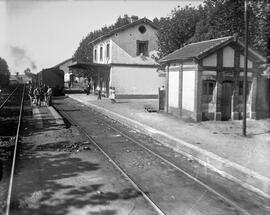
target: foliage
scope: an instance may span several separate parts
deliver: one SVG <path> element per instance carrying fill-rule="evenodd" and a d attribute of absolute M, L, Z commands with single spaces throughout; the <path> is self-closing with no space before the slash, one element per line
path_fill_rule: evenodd
<path fill-rule="evenodd" d="M 182 7 L 178 7 L 171 11 L 170 15 L 166 17 L 156 18 L 152 22 L 159 27 L 157 35 L 158 39 L 158 47 L 159 57 L 162 57 L 180 48 L 189 43 L 212 39 L 227 36 L 233 36 L 236 32 L 243 41 L 244 37 L 244 0 L 205 0 L 203 4 L 196 8 L 190 6 Z M 270 0 L 258 0 L 256 1 L 248 1 L 249 33 L 249 44 L 256 49 L 262 52 L 270 60 L 270 27 L 269 23 L 270 17 Z M 130 23 L 130 18 L 127 14 L 122 17 L 118 17 L 116 23 L 108 27 L 106 26 L 100 29 L 89 33 L 81 42 L 78 48 L 74 54 L 74 58 L 78 61 L 92 62 L 93 56 L 93 49 L 91 41 L 117 28 Z"/>
<path fill-rule="evenodd" d="M 5 87 L 9 84 L 9 80 L 10 74 L 8 66 L 6 62 L 3 58 L 0 57 L 0 87 Z"/>
<path fill-rule="evenodd" d="M 158 38 L 158 42 L 160 57 L 161 57 L 183 46 L 187 40 L 193 36 L 195 32 L 196 28 L 196 24 L 200 18 L 200 10 L 195 9 L 194 7 L 186 6 L 187 7 L 174 9 L 171 13 L 171 15 L 167 17 L 163 17 L 159 19 L 155 18 L 153 21 L 159 28 L 157 36 Z"/>
<path fill-rule="evenodd" d="M 127 15 L 124 15 L 124 17 L 119 16 L 115 23 L 115 24 L 112 25 L 107 27 L 107 26 L 102 27 L 101 29 L 90 32 L 86 37 L 82 39 L 79 46 L 75 52 L 73 57 L 74 57 L 76 61 L 87 62 L 93 62 L 93 46 L 91 43 L 91 42 L 99 37 L 108 33 L 113 30 L 122 26 L 130 23 L 131 22 L 131 18 Z"/>
<path fill-rule="evenodd" d="M 178 49 L 186 44 L 190 43 L 227 36 L 231 36 L 236 32 L 243 41 L 244 35 L 244 0 L 205 0 L 203 5 L 201 5 L 197 8 L 187 7 L 174 9 L 169 17 L 156 18 L 153 20 L 160 28 L 158 32 L 158 42 L 160 55 L 161 57 Z M 269 40 L 270 36 L 270 27 L 269 23 L 270 17 L 270 5 L 269 0 L 259 0 L 255 1 L 248 1 L 249 9 L 248 7 L 249 27 L 249 44 L 256 49 L 263 52 L 263 54 L 269 58 L 270 54 Z"/>
<path fill-rule="evenodd" d="M 127 15 L 125 13 L 124 17 L 119 16 L 114 24 L 110 26 L 105 26 L 98 30 L 93 31 L 89 33 L 86 37 L 82 39 L 78 47 L 73 56 L 74 59 L 79 62 L 87 62 L 92 63 L 93 61 L 93 46 L 91 42 L 99 37 L 104 35 L 115 29 L 127 24 L 131 23 L 131 18 Z M 91 72 L 93 71 L 88 71 L 76 69 L 73 69 L 73 72 L 76 76 L 81 77 L 85 77 L 90 78 L 91 76 Z"/>

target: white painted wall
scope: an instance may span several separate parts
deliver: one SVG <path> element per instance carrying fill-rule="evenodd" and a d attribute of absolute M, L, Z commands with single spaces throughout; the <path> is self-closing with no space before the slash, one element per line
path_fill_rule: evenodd
<path fill-rule="evenodd" d="M 98 63 L 103 63 L 107 64 L 112 63 L 125 63 L 127 58 L 128 59 L 137 57 L 137 40 L 148 41 L 148 45 L 149 57 L 152 52 L 158 49 L 156 31 L 153 27 L 149 25 L 144 23 L 145 24 L 139 24 L 135 26 L 128 28 L 113 35 L 95 44 L 93 50 L 93 62 Z M 106 57 L 106 44 L 110 42 L 110 57 L 108 60 Z M 146 27 L 146 32 L 142 34 L 138 29 L 142 25 Z M 104 60 L 100 61 L 100 46 L 103 46 L 103 59 Z M 94 60 L 94 50 L 97 49 L 97 61 Z"/>
<path fill-rule="evenodd" d="M 178 108 L 179 92 L 179 71 L 170 71 L 169 74 L 169 84 L 168 97 L 168 101 L 169 107 L 171 107 Z"/>
<path fill-rule="evenodd" d="M 209 56 L 203 59 L 203 66 L 217 66 L 217 53 L 213 53 L 215 54 L 212 54 Z"/>
<path fill-rule="evenodd" d="M 240 67 L 243 68 L 244 68 L 244 56 L 242 55 L 240 55 Z M 253 68 L 253 62 L 249 60 L 248 61 L 248 68 Z"/>
<path fill-rule="evenodd" d="M 156 32 L 158 31 L 149 25 L 144 23 L 143 25 L 142 23 L 135 26 L 126 29 L 111 36 L 112 41 L 120 47 L 129 55 L 132 57 L 136 57 L 137 55 L 137 40 L 144 41 L 148 41 L 148 50 L 149 52 L 158 49 Z M 146 28 L 146 32 L 141 34 L 139 30 L 138 30 L 140 26 L 144 26 Z M 125 59 L 120 59 L 120 61 L 117 61 L 122 63 Z M 114 59 L 113 62 L 117 62 Z M 113 52 L 113 56 L 115 55 Z"/>
<path fill-rule="evenodd" d="M 217 72 L 215 71 L 210 71 L 204 70 L 203 72 L 202 70 L 202 75 L 209 76 L 216 76 L 217 74 Z"/>
<path fill-rule="evenodd" d="M 194 110 L 194 106 L 195 88 L 195 71 L 183 71 L 183 80 L 182 97 L 182 108 L 193 112 Z"/>
<path fill-rule="evenodd" d="M 107 64 L 111 63 L 112 55 L 112 41 L 111 39 L 107 39 L 105 40 L 100 42 L 95 45 L 93 49 L 93 62 L 96 63 Z M 107 44 L 110 44 L 110 54 L 109 58 L 107 58 Z M 101 45 L 103 48 L 103 58 L 104 59 L 100 60 L 100 49 Z M 95 48 L 97 51 L 97 59 L 95 62 Z"/>
<path fill-rule="evenodd" d="M 224 47 L 223 50 L 223 67 L 234 67 L 234 60 L 235 50 L 232 48 L 228 46 L 226 47 Z"/>
<path fill-rule="evenodd" d="M 156 68 L 146 67 L 119 66 L 112 66 L 111 68 L 110 79 L 110 86 L 112 86 L 116 88 L 116 94 L 142 95 L 149 95 L 158 94 L 158 88 L 165 85 L 165 78 L 163 77 L 158 77 L 158 73 L 156 72 Z"/>

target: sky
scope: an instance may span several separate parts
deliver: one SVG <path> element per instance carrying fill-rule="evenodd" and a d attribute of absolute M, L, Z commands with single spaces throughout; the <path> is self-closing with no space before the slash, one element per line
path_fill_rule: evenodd
<path fill-rule="evenodd" d="M 184 6 L 186 5 L 197 6 L 203 1 L 197 0 L 192 0 L 188 1 L 182 0 L 153 0 L 149 1 L 145 0 L 103 0 L 99 1 L 91 0 L 0 0 L 0 56 L 7 61 L 11 74 L 18 72 L 22 74 L 26 68 L 30 68 L 33 73 L 38 72 L 44 68 L 49 68 L 63 61 L 72 57 L 80 42 L 89 32 L 99 29 L 105 25 L 110 25 L 114 23 L 118 17 L 128 13 L 129 16 L 136 15 L 140 18 L 146 17 L 151 20 L 156 17 L 164 17 L 169 15 L 172 10 L 178 6 Z"/>

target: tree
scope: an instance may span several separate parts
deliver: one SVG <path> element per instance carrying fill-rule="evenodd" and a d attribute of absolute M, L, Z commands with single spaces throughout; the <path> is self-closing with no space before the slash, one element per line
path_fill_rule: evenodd
<path fill-rule="evenodd" d="M 8 66 L 6 62 L 3 58 L 0 57 L 0 87 L 5 87 L 9 84 L 10 72 Z"/>
<path fill-rule="evenodd" d="M 200 18 L 199 10 L 198 10 L 193 7 L 187 6 L 183 8 L 179 7 L 172 10 L 171 15 L 167 17 L 163 17 L 159 19 L 155 18 L 153 21 L 159 28 L 157 35 L 158 39 L 158 49 L 160 57 L 164 56 L 184 46 L 187 40 L 194 35 L 196 29 L 196 25 Z"/>
<path fill-rule="evenodd" d="M 152 21 L 160 27 L 158 34 L 158 43 L 160 55 L 161 57 L 180 48 L 186 44 L 227 36 L 231 36 L 235 33 L 239 34 L 240 39 L 244 39 L 244 0 L 205 0 L 203 5 L 201 5 L 197 8 L 193 8 L 188 6 L 183 8 L 178 7 L 173 10 L 170 16 L 158 19 L 156 18 Z M 248 13 L 249 19 L 249 45 L 258 50 L 263 52 L 270 62 L 270 22 L 269 24 L 270 16 L 270 0 L 258 0 L 256 1 L 248 1 L 249 7 Z"/>
<path fill-rule="evenodd" d="M 228 1 L 220 0 L 215 1 L 211 0 L 205 0 L 203 8 L 201 5 L 201 20 L 197 24 L 195 33 L 192 38 L 189 39 L 188 43 L 211 39 L 221 37 L 227 36 L 231 36 L 236 32 L 243 41 L 244 37 L 244 1 L 240 0 L 226 0 Z M 259 0 L 257 1 L 248 1 L 249 9 L 248 7 L 249 30 L 249 44 L 256 49 L 262 51 L 265 56 L 269 56 L 269 45 L 270 29 L 269 25 L 270 15 L 270 0 Z"/>

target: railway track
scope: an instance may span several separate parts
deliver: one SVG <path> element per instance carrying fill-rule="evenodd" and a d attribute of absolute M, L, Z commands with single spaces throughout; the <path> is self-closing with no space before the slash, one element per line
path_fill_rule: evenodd
<path fill-rule="evenodd" d="M 154 207 L 158 214 L 247 214 L 268 214 L 252 204 L 245 208 L 243 203 L 238 204 L 238 202 L 224 194 L 218 189 L 214 189 L 210 186 L 191 174 L 183 168 L 145 144 L 143 139 L 135 132 L 125 127 L 87 107 L 68 101 L 66 104 L 56 104 L 55 106 L 63 117 L 76 126 L 85 134 L 91 143 L 95 145 L 130 182 L 138 192 L 140 192 L 150 204 Z M 188 205 L 187 208 L 180 206 L 184 201 Z M 159 181 L 159 187 L 155 186 L 155 181 Z M 151 175 L 147 174 L 148 170 L 152 172 Z M 208 204 L 209 208 L 205 208 L 205 204 Z M 134 167 L 134 163 L 139 164 Z M 153 172 L 153 168 L 157 170 Z M 185 193 L 185 197 L 181 192 Z"/>
<path fill-rule="evenodd" d="M 1 191 L 7 191 L 1 193 L 7 193 L 6 203 L 4 207 L 6 208 L 5 214 L 9 215 L 10 207 L 11 194 L 13 182 L 14 173 L 19 137 L 21 127 L 21 123 L 23 114 L 23 108 L 25 92 L 25 85 L 18 85 L 11 93 L 1 98 L 2 102 L 0 106 L 0 136 L 1 140 L 0 144 L 1 154 L 1 183 L 0 185 Z M 8 190 L 5 190 L 5 187 L 8 187 Z M 4 197 L 0 195 L 1 199 Z M 5 166 L 5 168 L 2 167 Z"/>

